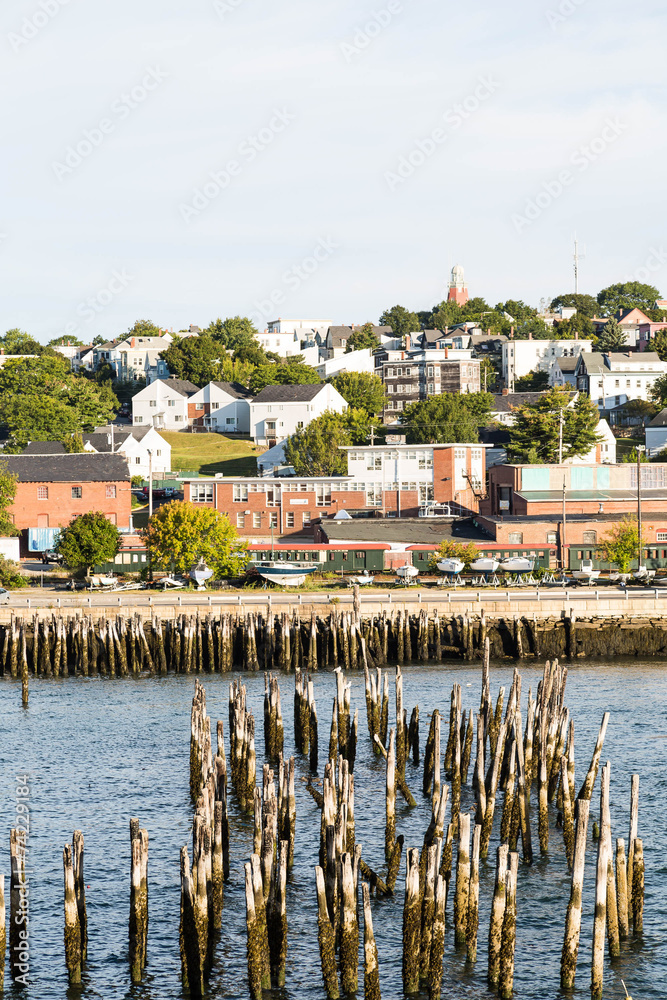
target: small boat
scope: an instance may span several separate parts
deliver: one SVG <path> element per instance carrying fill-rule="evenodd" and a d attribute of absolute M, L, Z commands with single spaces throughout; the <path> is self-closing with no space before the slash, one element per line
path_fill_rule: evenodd
<path fill-rule="evenodd" d="M 507 572 L 523 573 L 532 571 L 535 560 L 523 557 L 512 557 L 504 559 L 500 562 L 499 567 L 502 571 Z"/>
<path fill-rule="evenodd" d="M 589 584 L 598 579 L 601 571 L 593 568 L 592 560 L 582 560 L 579 570 L 573 570 L 572 575 L 574 579 L 580 582 L 585 582 Z"/>
<path fill-rule="evenodd" d="M 177 577 L 173 575 L 168 575 L 158 580 L 155 586 L 161 586 L 164 590 L 171 589 L 182 589 L 186 584 L 186 580 L 182 577 Z"/>
<path fill-rule="evenodd" d="M 457 558 L 445 558 L 437 562 L 437 569 L 443 573 L 458 574 L 464 569 L 465 562 Z"/>
<path fill-rule="evenodd" d="M 209 569 L 203 559 L 200 559 L 197 565 L 191 569 L 189 575 L 192 580 L 197 583 L 197 589 L 200 591 L 204 590 L 206 581 L 213 576 L 213 570 Z"/>
<path fill-rule="evenodd" d="M 647 582 L 652 581 L 655 576 L 655 570 L 651 570 L 644 566 L 642 566 L 637 570 L 632 573 L 632 575 L 635 579 L 640 580 Z"/>
<path fill-rule="evenodd" d="M 495 573 L 499 566 L 498 560 L 486 557 L 481 557 L 471 562 L 470 567 L 472 571 L 484 573 Z"/>
<path fill-rule="evenodd" d="M 356 584 L 360 586 L 369 585 L 374 582 L 374 577 L 369 574 L 367 570 L 364 570 L 362 574 L 357 576 L 351 576 L 349 579 L 351 584 Z"/>
<path fill-rule="evenodd" d="M 90 590 L 97 589 L 107 589 L 114 588 L 118 582 L 117 578 L 112 574 L 98 574 L 85 577 L 85 581 Z"/>
<path fill-rule="evenodd" d="M 419 570 L 411 564 L 406 564 L 396 569 L 396 575 L 407 581 L 412 580 L 418 576 Z"/>
<path fill-rule="evenodd" d="M 270 560 L 254 563 L 254 570 L 266 581 L 282 586 L 301 586 L 305 581 L 307 576 L 313 573 L 318 568 L 316 564 L 308 563 L 290 562 L 275 560 Z"/>

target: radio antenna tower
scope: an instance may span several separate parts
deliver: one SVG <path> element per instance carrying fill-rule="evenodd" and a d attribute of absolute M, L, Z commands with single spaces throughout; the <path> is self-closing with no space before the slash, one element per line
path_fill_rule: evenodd
<path fill-rule="evenodd" d="M 575 233 L 574 242 L 574 252 L 573 256 L 574 266 L 574 288 L 575 294 L 578 294 L 579 264 L 581 260 L 585 259 L 585 247 L 583 252 L 579 252 L 577 238 Z"/>

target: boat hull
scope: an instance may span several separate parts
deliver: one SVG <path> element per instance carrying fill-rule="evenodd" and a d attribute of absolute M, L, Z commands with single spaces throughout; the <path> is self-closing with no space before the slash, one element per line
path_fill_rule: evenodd
<path fill-rule="evenodd" d="M 465 564 L 462 560 L 454 558 L 444 559 L 438 562 L 437 565 L 438 570 L 444 573 L 459 574 L 464 568 Z"/>
<path fill-rule="evenodd" d="M 470 565 L 471 570 L 478 572 L 493 573 L 498 569 L 499 563 L 497 560 L 489 558 L 481 558 L 473 561 Z"/>

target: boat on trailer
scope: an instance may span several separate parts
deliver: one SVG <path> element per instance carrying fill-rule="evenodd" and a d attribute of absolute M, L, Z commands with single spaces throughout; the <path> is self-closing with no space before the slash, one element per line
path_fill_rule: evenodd
<path fill-rule="evenodd" d="M 465 564 L 463 560 L 456 558 L 445 558 L 437 562 L 437 568 L 440 572 L 444 573 L 458 575 L 464 568 Z"/>
<path fill-rule="evenodd" d="M 501 561 L 499 567 L 501 571 L 513 573 L 524 573 L 532 571 L 536 560 L 524 557 L 511 557 Z"/>
<path fill-rule="evenodd" d="M 316 570 L 317 566 L 311 563 L 289 562 L 277 560 L 268 560 L 255 563 L 254 567 L 259 576 L 268 582 L 283 586 L 300 586 L 305 582 L 306 578 Z"/>
<path fill-rule="evenodd" d="M 592 560 L 582 560 L 579 570 L 572 570 L 572 576 L 577 582 L 586 583 L 589 585 L 598 579 L 601 571 L 594 569 Z"/>

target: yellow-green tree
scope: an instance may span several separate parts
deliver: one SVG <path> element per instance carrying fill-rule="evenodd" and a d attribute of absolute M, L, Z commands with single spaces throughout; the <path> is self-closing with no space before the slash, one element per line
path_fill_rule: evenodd
<path fill-rule="evenodd" d="M 606 536 L 602 538 L 598 552 L 598 558 L 618 568 L 619 572 L 626 574 L 630 571 L 632 561 L 639 557 L 639 544 L 638 523 L 636 518 L 627 515 L 612 525 Z"/>
<path fill-rule="evenodd" d="M 466 569 L 479 555 L 479 551 L 474 542 L 462 543 L 464 542 L 457 542 L 451 539 L 446 539 L 441 542 L 437 551 L 430 556 L 429 564 L 429 568 L 435 570 L 439 561 L 443 559 L 458 558 L 464 562 Z"/>
<path fill-rule="evenodd" d="M 232 526 L 226 514 L 222 514 L 210 507 L 196 505 L 186 501 L 173 501 L 162 505 L 150 519 L 147 527 L 142 533 L 149 550 L 153 567 L 183 574 L 189 571 L 203 558 L 213 571 L 216 578 L 239 575 L 243 570 L 247 559 L 247 543 L 239 539 L 236 528 Z"/>

